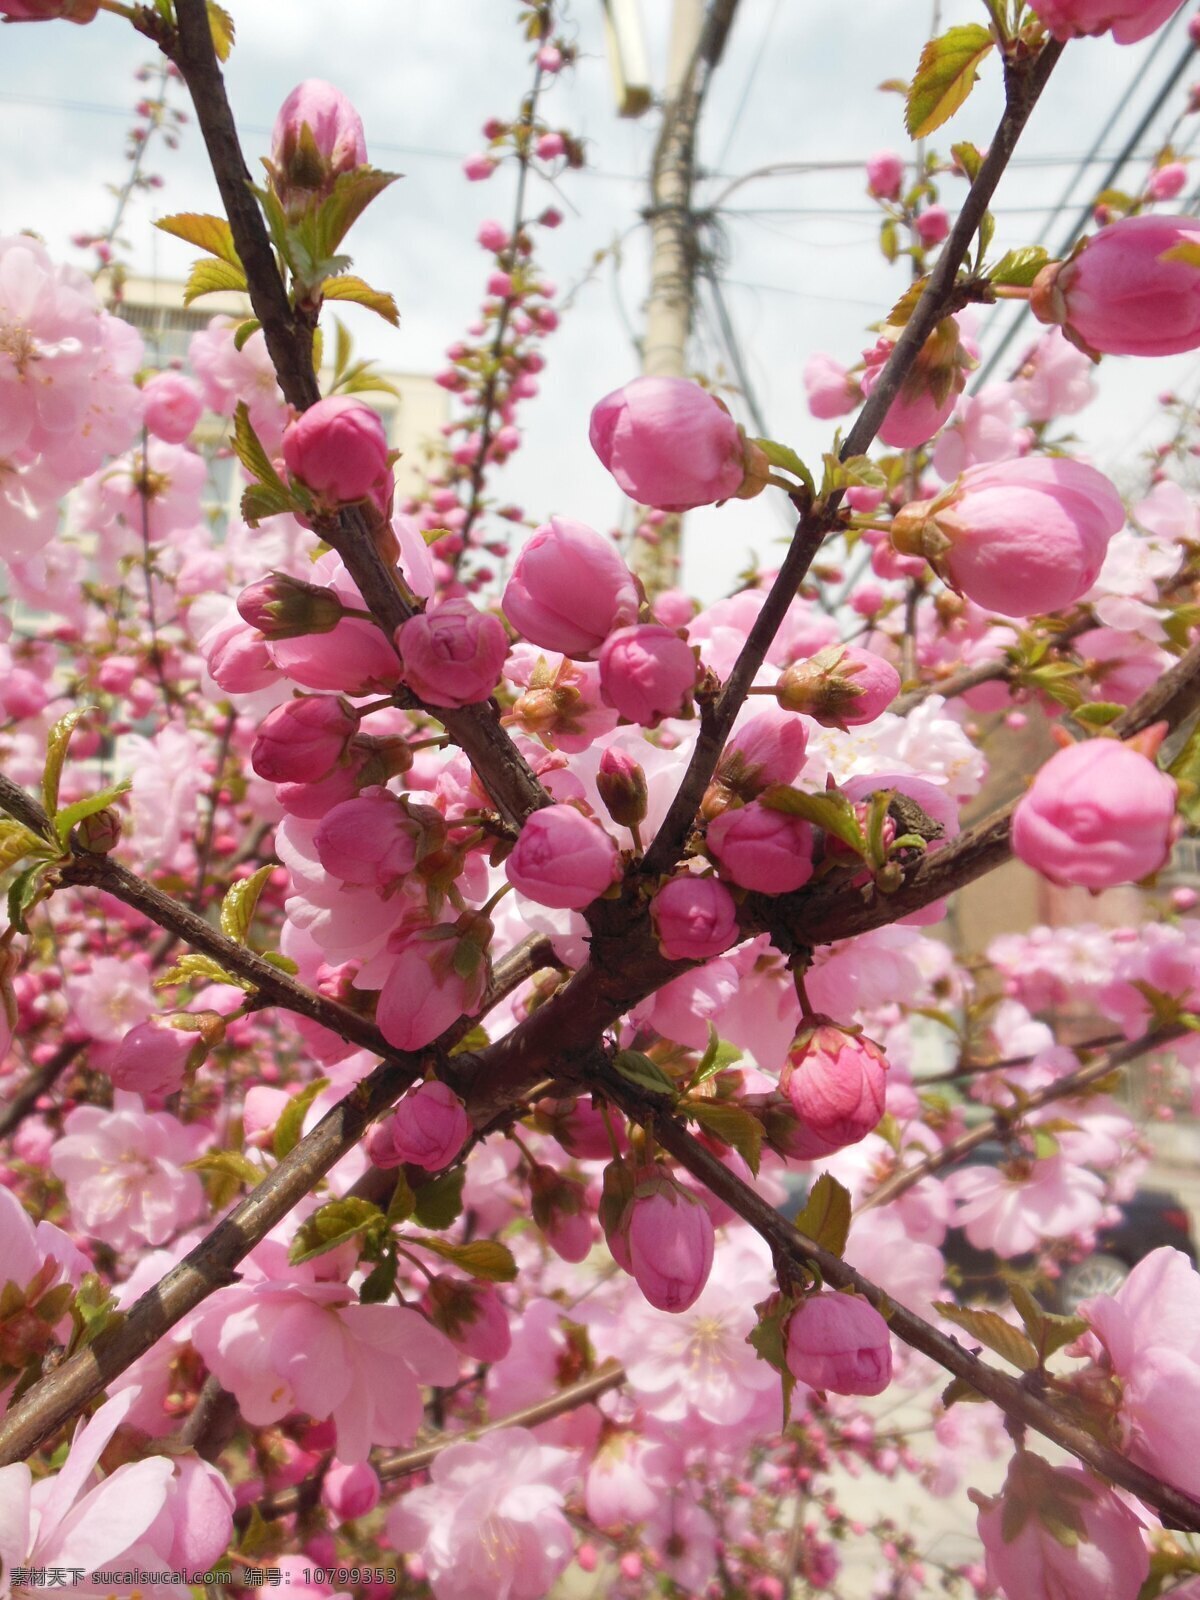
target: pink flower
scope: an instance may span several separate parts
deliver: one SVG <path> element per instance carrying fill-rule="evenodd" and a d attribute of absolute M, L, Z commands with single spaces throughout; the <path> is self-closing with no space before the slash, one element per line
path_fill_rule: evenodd
<path fill-rule="evenodd" d="M 440 1452 L 431 1467 L 429 1485 L 409 1491 L 389 1513 L 387 1535 L 396 1550 L 418 1552 L 437 1600 L 543 1600 L 572 1559 L 575 1537 L 564 1513 L 565 1494 L 577 1474 L 574 1459 L 568 1452 L 540 1444 L 532 1433 L 520 1428 L 502 1428 L 473 1441 L 457 1443 Z"/>
<path fill-rule="evenodd" d="M 636 1175 L 634 1194 L 623 1221 L 629 1256 L 629 1270 L 649 1303 L 661 1311 L 685 1312 L 702 1293 L 712 1267 L 714 1244 L 713 1222 L 703 1202 L 686 1191 L 660 1168 Z"/>
<path fill-rule="evenodd" d="M 833 645 L 786 669 L 775 688 L 780 705 L 789 711 L 805 713 L 824 726 L 844 729 L 873 722 L 899 694 L 902 680 L 894 667 L 879 654 L 853 645 Z"/>
<path fill-rule="evenodd" d="M 1012 849 L 1022 861 L 1053 881 L 1099 889 L 1140 880 L 1166 865 L 1175 833 L 1176 784 L 1148 758 L 1115 740 L 1098 738 L 1061 749 L 1039 770 L 1029 791 L 1018 804 L 1012 824 Z"/>
<path fill-rule="evenodd" d="M 1069 338 L 1101 354 L 1165 356 L 1193 350 L 1200 344 L 1200 270 L 1192 261 L 1167 258 L 1178 246 L 1200 244 L 1200 219 L 1149 213 L 1116 221 L 1089 239 L 1072 258 L 1043 268 L 1033 286 L 1030 305 L 1041 322 L 1062 325 Z"/>
<path fill-rule="evenodd" d="M 1059 610 L 1084 595 L 1098 577 L 1110 540 L 1124 524 L 1124 509 L 1114 486 L 1092 467 L 1064 458 L 1031 457 L 969 469 L 952 488 L 931 501 L 912 502 L 897 514 L 892 527 L 892 543 L 905 553 L 924 555 L 951 586 L 988 611 L 1019 617 Z"/>
<path fill-rule="evenodd" d="M 949 1174 L 944 1187 L 955 1203 L 955 1224 L 965 1230 L 968 1240 L 977 1248 L 990 1250 L 1007 1259 L 1035 1249 L 1047 1239 L 1066 1237 L 1094 1228 L 1102 1216 L 1104 1181 L 1086 1168 L 1067 1163 L 1061 1155 L 1035 1161 L 1017 1160 L 997 1169 L 988 1167 L 964 1168 Z"/>
<path fill-rule="evenodd" d="M 723 874 L 741 887 L 768 894 L 788 893 L 804 885 L 812 875 L 813 832 L 810 823 L 752 800 L 746 807 L 726 809 L 709 824 L 706 841 Z"/>
<path fill-rule="evenodd" d="M 388 440 L 381 417 L 365 403 L 348 396 L 334 396 L 316 402 L 284 430 L 282 452 L 288 473 L 312 492 L 319 501 L 331 507 L 371 499 L 382 505 L 391 499 L 392 481 Z"/>
<path fill-rule="evenodd" d="M 916 230 L 921 243 L 928 248 L 938 245 L 946 238 L 950 230 L 949 218 L 945 208 L 939 205 L 931 205 L 918 215 L 916 222 Z"/>
<path fill-rule="evenodd" d="M 809 358 L 803 370 L 803 379 L 810 413 L 816 418 L 827 420 L 846 414 L 861 404 L 862 396 L 857 381 L 849 375 L 846 368 L 828 355 L 818 353 Z"/>
<path fill-rule="evenodd" d="M 651 917 L 661 953 L 669 960 L 704 960 L 722 953 L 738 940 L 737 906 L 730 891 L 714 878 L 683 874 L 672 879 L 654 894 L 650 907 Z"/>
<path fill-rule="evenodd" d="M 797 1035 L 779 1079 L 802 1125 L 792 1141 L 792 1153 L 806 1159 L 820 1158 L 859 1141 L 875 1128 L 884 1113 L 887 1061 L 880 1047 L 864 1035 L 851 1033 L 823 1019 L 816 1018 Z"/>
<path fill-rule="evenodd" d="M 77 1106 L 64 1121 L 65 1135 L 52 1147 L 50 1169 L 64 1183 L 74 1224 L 117 1250 L 164 1243 L 200 1214 L 205 1203 L 198 1174 L 184 1169 L 211 1139 L 204 1126 L 186 1126 L 169 1114 L 142 1112 L 134 1096 L 118 1091 L 112 1112 L 93 1106 Z"/>
<path fill-rule="evenodd" d="M 166 371 L 153 376 L 143 387 L 144 422 L 150 433 L 170 444 L 183 444 L 188 440 L 204 409 L 203 393 L 195 381 L 176 372 Z"/>
<path fill-rule="evenodd" d="M 899 196 L 905 173 L 905 164 L 901 156 L 893 152 L 886 151 L 877 153 L 868 158 L 866 165 L 869 193 L 879 199 L 896 200 Z"/>
<path fill-rule="evenodd" d="M 605 397 L 594 407 L 588 432 L 593 449 L 627 495 L 643 504 L 667 511 L 683 511 L 739 495 L 747 476 L 746 449 L 740 430 L 720 403 L 698 385 L 681 378 L 643 376 Z"/>
<path fill-rule="evenodd" d="M 357 733 L 358 719 L 346 701 L 339 697 L 310 695 L 300 697 L 275 708 L 263 721 L 251 752 L 251 764 L 260 776 L 272 782 L 314 782 L 327 777 L 342 760 L 350 740 Z"/>
<path fill-rule="evenodd" d="M 563 154 L 565 149 L 565 142 L 562 135 L 556 132 L 550 132 L 540 136 L 536 142 L 536 153 L 540 159 L 549 161 L 555 159 Z"/>
<path fill-rule="evenodd" d="M 523 894 L 542 905 L 561 909 L 582 910 L 620 878 L 621 866 L 616 845 L 603 829 L 569 804 L 556 804 L 534 812 L 526 822 L 505 867 L 509 882 Z"/>
<path fill-rule="evenodd" d="M 402 1447 L 411 1443 L 424 1418 L 421 1384 L 452 1384 L 459 1377 L 459 1359 L 450 1342 L 415 1311 L 392 1304 L 351 1304 L 352 1292 L 342 1284 L 267 1279 L 220 1290 L 203 1305 L 193 1326 L 193 1343 L 220 1383 L 236 1396 L 244 1418 L 254 1426 L 266 1426 L 298 1410 L 318 1420 L 331 1417 L 335 1426 L 337 1457 L 350 1465 L 365 1460 L 372 1446 Z"/>
<path fill-rule="evenodd" d="M 851 1395 L 874 1395 L 883 1392 L 892 1378 L 891 1344 L 887 1324 L 875 1308 L 858 1296 L 822 1289 L 801 1299 L 786 1324 L 786 1363 L 793 1376 L 813 1389 Z"/>
<path fill-rule="evenodd" d="M 1058 327 L 1050 329 L 1026 354 L 1013 385 L 1014 394 L 1031 420 L 1046 421 L 1058 416 L 1075 414 L 1090 403 L 1095 393 L 1093 365 L 1087 356 L 1068 341 Z"/>
<path fill-rule="evenodd" d="M 491 976 L 487 948 L 493 925 L 478 913 L 466 912 L 456 924 L 444 924 L 413 934 L 401 932 L 396 958 L 383 982 L 376 1010 L 376 1022 L 388 1042 L 401 1051 L 421 1050 L 461 1016 L 473 1016 L 481 1005 Z"/>
<path fill-rule="evenodd" d="M 163 1098 L 181 1088 L 186 1074 L 202 1064 L 209 1047 L 201 1035 L 200 1018 L 183 1015 L 176 1017 L 156 1015 L 138 1024 L 126 1034 L 105 1069 L 116 1087 L 147 1097 Z"/>
<path fill-rule="evenodd" d="M 198 642 L 198 649 L 207 662 L 209 673 L 220 688 L 229 694 L 250 693 L 279 682 L 280 673 L 269 652 L 265 639 L 254 629 L 245 624 L 235 612 L 231 614 L 208 629 Z"/>
<path fill-rule="evenodd" d="M 593 657 L 611 632 L 637 621 L 639 602 L 638 585 L 611 542 L 582 523 L 557 517 L 537 529 L 521 549 L 504 593 L 501 607 L 511 623 L 533 644 L 571 656 Z"/>
<path fill-rule="evenodd" d="M 1151 1566 L 1139 1519 L 1110 1488 L 1077 1466 L 1053 1468 L 1044 1459 L 1026 1451 L 1015 1457 L 999 1499 L 975 1498 L 981 1507 L 976 1526 L 986 1554 L 987 1579 L 1011 1600 L 1136 1600 Z"/>
<path fill-rule="evenodd" d="M 1052 35 L 1062 41 L 1111 32 L 1117 44 L 1134 44 L 1154 32 L 1178 10 L 1182 0 L 1031 0 L 1032 8 Z"/>
<path fill-rule="evenodd" d="M 408 1162 L 434 1172 L 450 1165 L 469 1136 L 471 1125 L 461 1101 L 447 1085 L 438 1080 L 420 1084 L 406 1093 L 391 1116 L 372 1132 L 369 1147 L 370 1158 L 379 1167 L 392 1168 Z"/>
<path fill-rule="evenodd" d="M 313 78 L 300 84 L 287 96 L 276 117 L 271 140 L 271 160 L 277 192 L 289 210 L 302 210 L 313 196 L 328 191 L 337 176 L 367 164 L 367 153 L 362 122 L 354 106 L 341 92 L 325 81 Z"/>
<path fill-rule="evenodd" d="M 1120 1381 L 1120 1420 L 1126 1450 L 1132 1459 L 1192 1495 L 1200 1494 L 1200 1468 L 1192 1423 L 1200 1397 L 1200 1277 L 1184 1253 L 1162 1246 L 1140 1261 L 1114 1295 L 1097 1296 L 1079 1308 L 1103 1348 L 1103 1366 Z"/>
<path fill-rule="evenodd" d="M 4 0 L 0 5 L 0 14 L 11 22 L 41 21 L 62 19 L 79 24 L 85 24 L 93 20 L 99 8 L 98 0 Z"/>
<path fill-rule="evenodd" d="M 357 885 L 369 885 L 385 892 L 395 887 L 427 855 L 440 849 L 445 841 L 445 821 L 434 807 L 412 803 L 407 796 L 396 796 L 386 787 L 375 785 L 363 789 L 356 797 L 338 804 L 325 814 L 314 836 L 314 846 L 325 870 L 344 882 Z"/>
<path fill-rule="evenodd" d="M 478 241 L 483 248 L 493 253 L 498 253 L 504 250 L 509 244 L 509 234 L 504 225 L 494 220 L 488 220 L 481 224 L 477 234 Z"/>
<path fill-rule="evenodd" d="M 456 708 L 488 700 L 498 685 L 508 651 L 508 641 L 502 623 L 489 613 L 478 610 L 469 599 L 461 598 L 438 603 L 408 619 L 396 630 L 395 641 L 402 660 L 402 676 L 413 692 L 432 707 Z"/>
<path fill-rule="evenodd" d="M 693 648 L 674 631 L 654 622 L 615 630 L 605 641 L 599 656 L 601 691 L 606 703 L 615 706 L 623 717 L 647 727 L 656 727 L 663 718 L 682 716 L 690 706 L 699 670 Z"/>

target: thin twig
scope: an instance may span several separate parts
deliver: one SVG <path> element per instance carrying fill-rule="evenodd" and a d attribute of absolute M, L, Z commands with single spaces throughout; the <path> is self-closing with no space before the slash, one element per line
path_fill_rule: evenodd
<path fill-rule="evenodd" d="M 35 1108 L 38 1100 L 46 1093 L 83 1050 L 85 1041 L 76 1040 L 61 1044 L 46 1063 L 32 1073 L 11 1100 L 0 1109 L 0 1138 L 7 1138 Z"/>

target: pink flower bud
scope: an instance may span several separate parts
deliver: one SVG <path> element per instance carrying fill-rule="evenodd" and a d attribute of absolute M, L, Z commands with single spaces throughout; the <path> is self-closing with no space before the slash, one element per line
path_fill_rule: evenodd
<path fill-rule="evenodd" d="M 593 1229 L 586 1191 L 579 1182 L 563 1176 L 550 1166 L 539 1164 L 534 1167 L 530 1180 L 532 1215 L 551 1247 L 560 1258 L 570 1263 L 579 1263 L 588 1255 L 594 1241 Z"/>
<path fill-rule="evenodd" d="M 569 804 L 555 804 L 536 811 L 526 821 L 505 868 L 510 883 L 533 901 L 552 908 L 582 910 L 620 878 L 621 867 L 617 846 L 603 829 Z"/>
<path fill-rule="evenodd" d="M 977 1525 L 986 1556 L 987 1580 L 1010 1600 L 1098 1600 L 1136 1600 L 1150 1569 L 1150 1557 L 1138 1518 L 1109 1487 L 1077 1466 L 1052 1468 L 1044 1459 L 1026 1450 L 1014 1457 L 1001 1496 L 993 1498 L 972 1494 L 980 1508 Z"/>
<path fill-rule="evenodd" d="M 779 679 L 776 690 L 780 705 L 789 711 L 805 713 L 824 726 L 842 729 L 873 722 L 900 693 L 901 681 L 897 670 L 879 654 L 853 645 L 834 645 L 822 650 L 809 659 L 789 667 Z"/>
<path fill-rule="evenodd" d="M 493 157 L 484 153 L 476 153 L 465 159 L 463 163 L 463 172 L 468 180 L 474 182 L 486 180 L 491 177 L 498 164 L 497 160 Z"/>
<path fill-rule="evenodd" d="M 666 626 L 675 629 L 687 628 L 696 614 L 697 607 L 690 596 L 680 589 L 670 589 L 655 595 L 652 604 L 654 619 Z"/>
<path fill-rule="evenodd" d="M 934 247 L 946 238 L 950 230 L 949 218 L 945 208 L 939 205 L 931 205 L 916 218 L 916 230 L 921 243 L 927 247 Z"/>
<path fill-rule="evenodd" d="M 849 1395 L 873 1395 L 881 1393 L 892 1380 L 891 1342 L 887 1324 L 875 1308 L 858 1296 L 827 1289 L 803 1297 L 787 1321 L 786 1363 L 793 1376 L 813 1389 Z"/>
<path fill-rule="evenodd" d="M 334 590 L 327 586 L 312 584 L 282 572 L 271 572 L 268 576 L 257 581 L 241 591 L 236 602 L 238 612 L 242 619 L 266 638 L 274 641 L 330 632 L 338 625 L 344 613 L 342 602 Z"/>
<path fill-rule="evenodd" d="M 653 729 L 663 718 L 682 716 L 689 709 L 699 670 L 696 657 L 688 643 L 672 630 L 657 624 L 639 624 L 614 631 L 606 640 L 599 654 L 601 692 L 604 700 L 631 721 Z"/>
<path fill-rule="evenodd" d="M 803 377 L 809 409 L 814 417 L 825 421 L 851 412 L 861 403 L 862 395 L 857 379 L 851 377 L 845 367 L 828 355 L 820 353 L 811 356 L 804 368 Z"/>
<path fill-rule="evenodd" d="M 714 878 L 685 874 L 672 879 L 653 895 L 650 907 L 652 921 L 661 952 L 666 959 L 701 961 L 720 954 L 739 939 L 736 902 L 728 889 Z"/>
<path fill-rule="evenodd" d="M 509 235 L 503 224 L 494 220 L 486 220 L 480 227 L 477 234 L 478 241 L 482 247 L 493 253 L 498 253 L 504 250 L 509 244 Z"/>
<path fill-rule="evenodd" d="M 502 624 L 491 614 L 478 610 L 469 599 L 461 598 L 435 604 L 407 620 L 396 630 L 395 642 L 402 659 L 402 677 L 415 694 L 431 706 L 454 708 L 486 701 L 498 686 L 508 651 L 508 640 Z"/>
<path fill-rule="evenodd" d="M 1149 213 L 1115 221 L 1090 238 L 1071 259 L 1044 267 L 1032 287 L 1030 306 L 1039 321 L 1061 325 L 1070 339 L 1097 353 L 1166 357 L 1200 347 L 1200 271 L 1192 261 L 1169 259 L 1169 253 L 1182 245 L 1200 246 L 1200 219 Z"/>
<path fill-rule="evenodd" d="M 490 920 L 476 912 L 464 912 L 456 924 L 442 924 L 411 935 L 400 934 L 396 958 L 382 986 L 376 1008 L 376 1023 L 390 1044 L 399 1050 L 414 1051 L 422 1049 L 462 1017 L 476 1015 L 487 991 L 491 972 L 488 949 L 493 930 Z"/>
<path fill-rule="evenodd" d="M 328 192 L 336 176 L 367 164 L 367 153 L 362 123 L 354 106 L 341 92 L 323 80 L 313 79 L 299 84 L 286 98 L 277 115 L 271 139 L 271 163 L 276 190 L 284 204 L 292 211 L 302 210 L 313 197 Z"/>
<path fill-rule="evenodd" d="M 53 20 L 64 20 L 79 24 L 91 22 L 99 10 L 98 0 L 0 0 L 0 14 L 10 22 L 19 22 Z"/>
<path fill-rule="evenodd" d="M 970 468 L 950 490 L 930 501 L 911 502 L 898 513 L 892 524 L 892 544 L 908 555 L 924 555 L 948 584 L 986 610 L 1017 618 L 1058 610 L 1083 596 L 1097 579 L 1111 538 L 1125 524 L 1124 508 L 1114 486 L 1095 469 L 1065 458 L 1030 457 Z"/>
<path fill-rule="evenodd" d="M 899 197 L 905 174 L 905 164 L 901 156 L 893 152 L 878 152 L 867 159 L 866 168 L 869 193 L 879 199 L 894 200 Z"/>
<path fill-rule="evenodd" d="M 610 633 L 637 620 L 640 596 L 636 581 L 611 542 L 582 523 L 556 517 L 536 530 L 520 551 L 503 596 L 502 609 L 514 627 L 535 645 L 571 656 L 593 656 Z"/>
<path fill-rule="evenodd" d="M 686 1310 L 697 1300 L 704 1288 L 712 1266 L 714 1245 L 713 1223 L 703 1202 L 689 1193 L 660 1168 L 638 1174 L 626 1224 L 631 1272 L 647 1301 L 659 1310 L 678 1313 Z"/>
<path fill-rule="evenodd" d="M 1012 846 L 1017 857 L 1053 882 L 1100 889 L 1137 881 L 1163 868 L 1169 856 L 1175 832 L 1176 783 L 1147 757 L 1113 739 L 1097 738 L 1059 750 L 1038 772 L 1030 789 L 1018 804 L 1012 823 Z"/>
<path fill-rule="evenodd" d="M 153 1015 L 129 1030 L 119 1044 L 106 1070 L 115 1087 L 149 1097 L 163 1098 L 178 1091 L 189 1071 L 194 1071 L 205 1059 L 209 1046 L 202 1035 L 202 1020 L 194 1015 Z"/>
<path fill-rule="evenodd" d="M 627 752 L 609 746 L 601 755 L 596 778 L 597 787 L 603 802 L 614 822 L 623 827 L 635 827 L 645 819 L 647 812 L 648 789 L 644 770 Z"/>
<path fill-rule="evenodd" d="M 327 776 L 341 760 L 358 727 L 358 719 L 349 704 L 338 696 L 301 696 L 275 708 L 263 721 L 251 752 L 251 764 L 258 775 L 272 782 L 315 782 Z"/>
<path fill-rule="evenodd" d="M 813 832 L 811 825 L 801 818 L 751 800 L 747 806 L 728 808 L 708 824 L 707 843 L 724 876 L 742 887 L 766 894 L 788 893 L 803 886 L 812 876 Z"/>
<path fill-rule="evenodd" d="M 879 1046 L 864 1035 L 852 1033 L 823 1018 L 813 1018 L 793 1042 L 780 1078 L 780 1087 L 787 1093 L 802 1125 L 792 1146 L 801 1159 L 818 1159 L 860 1141 L 877 1126 L 885 1107 L 887 1060 Z"/>
<path fill-rule="evenodd" d="M 177 372 L 165 371 L 149 379 L 143 389 L 143 420 L 149 433 L 171 444 L 183 444 L 190 436 L 204 409 L 203 393 L 198 384 Z"/>
<path fill-rule="evenodd" d="M 433 1324 L 474 1360 L 489 1363 L 501 1360 L 508 1354 L 512 1343 L 508 1316 L 494 1287 L 439 1275 L 431 1281 L 422 1302 Z"/>
<path fill-rule="evenodd" d="M 369 1137 L 368 1150 L 375 1165 L 388 1169 L 404 1164 L 412 1164 L 433 1172 L 448 1166 L 458 1154 L 470 1134 L 471 1126 L 462 1102 L 445 1083 L 434 1081 L 420 1084 L 406 1093 L 389 1119 L 375 1128 Z"/>
<path fill-rule="evenodd" d="M 200 644 L 200 649 L 206 660 L 210 675 L 220 688 L 229 694 L 250 693 L 279 682 L 280 673 L 269 652 L 265 639 L 236 615 L 206 632 Z"/>
<path fill-rule="evenodd" d="M 322 1481 L 321 1502 L 340 1520 L 352 1520 L 366 1515 L 378 1505 L 382 1490 L 380 1479 L 371 1464 L 365 1461 L 349 1464 L 335 1460 L 329 1467 Z"/>
<path fill-rule="evenodd" d="M 1182 0 L 1030 0 L 1031 7 L 1051 34 L 1060 41 L 1111 32 L 1117 44 L 1131 44 L 1145 38 L 1160 27 L 1178 10 Z"/>
<path fill-rule="evenodd" d="M 961 339 L 955 318 L 945 318 L 927 339 L 879 427 L 879 439 L 894 449 L 916 448 L 928 442 L 950 416 L 966 383 L 967 373 L 976 364 L 974 354 Z M 892 340 L 883 339 L 868 353 L 860 382 L 863 396 L 871 395 L 894 348 Z"/>
<path fill-rule="evenodd" d="M 735 732 L 726 745 L 702 805 L 701 813 L 706 820 L 711 820 L 732 804 L 744 804 L 754 799 L 772 784 L 791 784 L 804 766 L 808 734 L 806 726 L 800 718 L 773 706 L 749 718 Z"/>
<path fill-rule="evenodd" d="M 332 507 L 369 499 L 382 505 L 391 499 L 392 483 L 388 441 L 381 417 L 366 404 L 349 396 L 335 396 L 318 401 L 285 429 L 281 448 L 288 473 L 312 492 L 320 502 Z"/>
<path fill-rule="evenodd" d="M 354 798 L 336 805 L 325 815 L 314 835 L 314 846 L 324 869 L 347 884 L 368 885 L 385 892 L 395 887 L 426 856 L 444 847 L 446 833 L 444 817 L 433 807 L 411 803 L 407 796 L 398 797 L 384 786 L 370 786 Z"/>
<path fill-rule="evenodd" d="M 682 378 L 642 377 L 603 398 L 593 409 L 588 436 L 595 452 L 626 494 L 644 505 L 679 512 L 761 489 L 766 478 L 756 470 L 752 487 L 748 483 L 747 442 L 723 405 L 698 385 Z"/>
<path fill-rule="evenodd" d="M 1186 165 L 1179 161 L 1171 161 L 1157 168 L 1150 174 L 1146 187 L 1148 197 L 1159 202 L 1172 199 L 1179 195 L 1186 185 L 1188 173 Z"/>

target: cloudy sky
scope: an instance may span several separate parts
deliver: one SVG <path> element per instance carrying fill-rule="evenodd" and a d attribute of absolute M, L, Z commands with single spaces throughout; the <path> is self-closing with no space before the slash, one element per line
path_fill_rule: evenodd
<path fill-rule="evenodd" d="M 701 134 L 702 203 L 719 203 L 724 294 L 768 430 L 812 460 L 830 445 L 830 427 L 807 416 L 800 373 L 809 354 L 822 349 L 850 363 L 873 338 L 867 331 L 904 288 L 905 264 L 888 267 L 873 246 L 879 216 L 866 197 L 860 163 L 879 148 L 909 152 L 899 96 L 877 90 L 883 80 L 910 77 L 931 21 L 928 0 L 743 0 L 713 85 Z M 489 260 L 473 241 L 479 222 L 511 215 L 513 176 L 504 169 L 484 185 L 463 182 L 460 159 L 480 146 L 483 120 L 515 110 L 529 71 L 512 0 L 226 0 L 239 27 L 227 82 L 251 166 L 263 152 L 277 105 L 300 79 L 330 79 L 359 105 L 375 164 L 405 173 L 350 237 L 362 275 L 395 293 L 403 316 L 398 333 L 364 314 L 351 318 L 364 351 L 401 370 L 431 371 L 474 314 Z M 585 432 L 592 403 L 637 372 L 633 343 L 646 290 L 647 254 L 638 216 L 657 120 L 616 117 L 598 0 L 569 0 L 565 23 L 581 57 L 545 99 L 547 119 L 586 139 L 590 170 L 533 189 L 536 203 L 559 203 L 568 220 L 544 241 L 546 269 L 564 291 L 581 284 L 561 330 L 548 344 L 542 394 L 525 412 L 530 438 L 497 487 L 540 517 L 559 511 L 605 527 L 622 517 L 624 501 L 590 453 Z M 70 235 L 106 224 L 112 203 L 105 186 L 120 181 L 136 69 L 152 51 L 117 18 L 103 15 L 92 26 L 30 25 L 0 28 L 0 229 L 39 231 L 57 256 L 87 264 Z M 1126 49 L 1090 40 L 1069 47 L 997 199 L 996 251 L 1031 242 L 1056 247 L 1106 171 L 1104 160 L 1078 168 L 1114 110 L 1120 111 L 1100 155 L 1118 152 L 1187 49 L 1184 11 L 1165 35 Z M 1200 391 L 1200 361 L 1185 357 L 1163 362 L 1108 361 L 1102 370 L 1102 398 L 1078 427 L 1089 451 L 1127 488 L 1136 482 L 1141 451 L 1165 434 L 1154 400 L 1167 387 L 1194 398 Z M 165 188 L 135 201 L 125 232 L 133 271 L 184 277 L 192 252 L 151 228 L 154 215 L 218 207 L 195 127 L 186 129 L 180 150 L 155 156 Z M 772 557 L 783 521 L 763 500 L 689 518 L 685 580 L 697 593 L 715 597 L 754 552 Z M 942 150 L 964 137 L 986 147 L 1000 111 L 999 65 L 990 60 L 972 100 L 933 142 Z M 1176 124 L 1199 61 L 1156 114 L 1119 182 L 1136 189 L 1151 155 Z M 654 80 L 662 82 L 670 11 L 669 0 L 639 0 Z M 711 304 L 704 299 L 692 354 L 694 366 L 715 376 L 728 367 Z M 777 163 L 812 163 L 822 170 L 750 180 L 722 198 L 733 179 Z M 941 26 L 983 18 L 980 0 L 942 0 Z M 1183 152 L 1200 131 L 1200 118 L 1186 117 L 1173 135 Z M 948 177 L 942 199 L 954 211 L 966 186 Z M 982 326 L 985 356 L 1003 331 L 1003 319 Z M 619 266 L 593 257 L 621 239 Z M 1027 345 L 1024 334 L 1014 342 L 1003 368 Z"/>

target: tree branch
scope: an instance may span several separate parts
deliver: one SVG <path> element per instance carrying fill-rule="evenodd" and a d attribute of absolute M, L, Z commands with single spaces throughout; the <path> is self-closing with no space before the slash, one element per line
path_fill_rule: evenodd
<path fill-rule="evenodd" d="M 52 1086 L 84 1049 L 84 1041 L 77 1040 L 62 1043 L 48 1061 L 29 1076 L 11 1100 L 0 1109 L 0 1138 L 7 1138 L 33 1110 L 37 1102 Z"/>
<path fill-rule="evenodd" d="M 802 1235 L 696 1139 L 676 1117 L 665 1112 L 662 1101 L 643 1096 L 614 1072 L 604 1073 L 603 1092 L 630 1117 L 644 1126 L 652 1122 L 655 1140 L 710 1191 L 750 1224 L 770 1246 L 776 1262 L 800 1271 L 815 1262 L 827 1284 L 860 1293 L 886 1315 L 892 1332 L 1000 1407 L 1006 1415 L 1038 1431 L 1115 1484 L 1154 1507 L 1175 1528 L 1200 1532 L 1200 1501 L 1164 1483 L 1097 1440 L 1083 1428 L 1064 1417 L 1045 1396 L 1032 1373 L 1019 1381 L 991 1366 L 890 1297 L 841 1259 Z"/>

